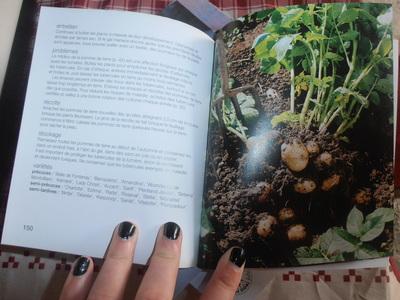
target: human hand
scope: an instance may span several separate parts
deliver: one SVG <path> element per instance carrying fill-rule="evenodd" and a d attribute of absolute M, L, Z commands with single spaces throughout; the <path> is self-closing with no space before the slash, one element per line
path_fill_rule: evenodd
<path fill-rule="evenodd" d="M 103 265 L 96 279 L 93 282 L 93 262 L 91 258 L 83 257 L 78 258 L 66 280 L 59 300 L 73 300 L 93 299 L 119 300 L 123 298 L 128 280 L 138 236 L 138 228 L 130 222 L 121 222 L 114 231 Z M 180 228 L 176 223 L 168 222 L 161 227 L 156 238 L 155 247 L 146 272 L 138 290 L 135 299 L 147 299 L 168 300 L 173 298 L 181 251 L 182 235 Z M 235 246 L 229 250 L 221 257 L 215 270 L 200 299 L 216 299 L 221 300 L 232 299 L 239 284 L 244 267 L 244 250 Z"/>

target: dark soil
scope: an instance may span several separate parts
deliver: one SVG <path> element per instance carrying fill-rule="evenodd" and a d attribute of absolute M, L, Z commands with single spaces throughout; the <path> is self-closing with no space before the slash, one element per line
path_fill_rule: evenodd
<path fill-rule="evenodd" d="M 282 70 L 278 73 L 273 75 L 264 74 L 259 71 L 259 63 L 255 62 L 253 50 L 251 49 L 252 43 L 257 36 L 262 33 L 265 26 L 265 22 L 262 22 L 253 29 L 242 34 L 241 39 L 237 39 L 235 43 L 229 48 L 228 48 L 227 59 L 229 63 L 229 71 L 230 77 L 235 79 L 235 86 L 242 86 L 250 84 L 254 85 L 259 95 L 263 101 L 261 103 L 263 109 L 269 119 L 273 116 L 289 109 L 290 87 L 290 78 L 286 70 Z"/>
<path fill-rule="evenodd" d="M 376 155 L 370 155 L 378 145 L 374 142 L 371 146 L 352 143 L 351 147 L 335 138 L 330 133 L 320 134 L 315 128 L 303 129 L 296 126 L 282 126 L 272 130 L 269 124 L 273 116 L 289 109 L 290 81 L 288 72 L 281 70 L 278 74 L 270 75 L 259 73 L 259 65 L 254 61 L 251 44 L 255 37 L 262 32 L 265 24 L 261 22 L 252 29 L 235 37 L 233 42 L 228 49 L 229 77 L 233 78 L 237 87 L 249 84 L 254 84 L 260 98 L 260 120 L 255 126 L 250 127 L 249 136 L 255 136 L 270 142 L 250 147 L 250 142 L 246 145 L 231 133 L 224 137 L 216 124 L 210 126 L 205 184 L 207 192 L 204 196 L 204 211 L 210 223 L 210 233 L 203 237 L 200 259 L 204 268 L 214 268 L 220 255 L 232 246 L 242 246 L 247 254 L 246 267 L 289 266 L 297 264 L 292 254 L 295 248 L 302 245 L 311 245 L 312 240 L 332 226 L 344 226 L 349 211 L 355 205 L 365 213 L 370 213 L 377 207 L 392 206 L 394 194 L 393 181 L 393 168 L 390 149 L 383 155 L 384 159 L 376 159 Z M 318 154 L 310 154 L 309 162 L 306 168 L 300 172 L 292 172 L 281 160 L 281 144 L 289 144 L 296 140 L 304 144 L 311 141 L 315 142 L 319 148 Z M 284 208 L 294 209 L 295 217 L 272 225 L 270 234 L 261 237 L 259 227 L 268 214 L 278 219 L 279 211 Z M 307 232 L 306 238 L 294 242 L 287 239 L 287 230 L 294 224 L 303 224 Z M 302 194 L 294 190 L 294 185 L 306 179 L 315 182 L 317 188 L 308 194 Z M 364 203 L 356 203 L 355 196 L 362 189 L 371 198 Z M 320 164 L 319 155 L 323 153 L 327 153 L 333 158 L 330 165 Z M 389 241 L 385 247 L 390 248 L 392 235 L 388 229 L 384 238 Z M 322 188 L 330 178 L 336 183 L 328 190 Z M 388 139 L 394 133 L 388 132 Z M 357 136 L 357 132 L 353 132 L 351 136 Z"/>

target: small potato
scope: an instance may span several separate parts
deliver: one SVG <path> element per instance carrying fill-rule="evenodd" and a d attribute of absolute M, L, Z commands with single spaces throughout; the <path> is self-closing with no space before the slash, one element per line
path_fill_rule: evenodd
<path fill-rule="evenodd" d="M 362 188 L 357 191 L 353 198 L 353 202 L 356 204 L 361 205 L 368 205 L 371 201 L 372 196 L 371 194 L 371 190 L 368 188 Z"/>
<path fill-rule="evenodd" d="M 309 154 L 306 148 L 302 142 L 298 139 L 294 139 L 292 143 L 288 144 L 285 143 L 281 145 L 281 157 L 282 161 L 286 164 L 289 169 L 295 172 L 299 172 L 303 170 L 307 167 L 309 159 Z"/>
<path fill-rule="evenodd" d="M 219 248 L 220 249 L 224 251 L 226 251 L 227 248 L 228 250 L 229 244 L 228 240 L 224 239 L 223 239 L 219 241 L 218 240 L 217 245 Z"/>
<path fill-rule="evenodd" d="M 284 208 L 279 211 L 278 218 L 281 223 L 285 223 L 290 222 L 295 219 L 295 213 L 293 209 L 291 208 Z"/>
<path fill-rule="evenodd" d="M 323 169 L 327 167 L 332 166 L 333 162 L 333 158 L 331 154 L 327 152 L 322 152 L 315 160 L 315 164 L 317 168 L 322 169 Z"/>
<path fill-rule="evenodd" d="M 306 194 L 310 193 L 315 190 L 316 186 L 316 184 L 313 180 L 307 179 L 302 179 L 294 185 L 294 189 L 297 193 Z"/>
<path fill-rule="evenodd" d="M 326 179 L 322 182 L 321 190 L 325 191 L 329 191 L 335 187 L 340 183 L 341 176 L 336 174 L 333 174 L 333 175 Z"/>
<path fill-rule="evenodd" d="M 272 235 L 274 231 L 274 227 L 277 225 L 277 221 L 275 217 L 267 214 L 258 221 L 256 231 L 257 229 L 257 233 L 260 237 L 267 238 L 267 237 Z"/>
<path fill-rule="evenodd" d="M 275 130 L 271 130 L 259 135 L 248 138 L 246 145 L 250 153 L 251 152 L 258 153 L 262 151 L 264 152 L 270 147 L 274 145 L 278 145 L 282 144 L 282 140 L 281 136 L 279 132 Z"/>
<path fill-rule="evenodd" d="M 301 241 L 305 240 L 307 236 L 307 232 L 305 226 L 301 224 L 298 224 L 290 226 L 287 232 L 287 236 L 289 241 Z"/>
<path fill-rule="evenodd" d="M 314 155 L 318 154 L 320 151 L 319 145 L 314 141 L 308 141 L 306 144 L 306 148 L 309 153 L 309 154 Z"/>

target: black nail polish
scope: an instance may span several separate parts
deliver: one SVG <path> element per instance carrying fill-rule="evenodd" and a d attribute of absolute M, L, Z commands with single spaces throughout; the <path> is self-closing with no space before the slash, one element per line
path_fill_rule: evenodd
<path fill-rule="evenodd" d="M 118 230 L 118 234 L 120 237 L 121 238 L 125 240 L 129 239 L 134 233 L 135 231 L 135 225 L 129 222 L 125 222 L 127 221 L 120 223 Z"/>
<path fill-rule="evenodd" d="M 169 222 L 164 224 L 164 228 L 163 232 L 165 237 L 171 240 L 175 240 L 179 237 L 180 231 L 180 226 L 173 222 Z"/>
<path fill-rule="evenodd" d="M 245 260 L 245 250 L 239 247 L 234 247 L 231 252 L 229 259 L 229 260 L 237 266 L 240 267 L 244 264 Z"/>
<path fill-rule="evenodd" d="M 88 269 L 90 264 L 90 260 L 88 258 L 84 257 L 80 257 L 77 261 L 74 268 L 73 273 L 74 276 L 80 276 L 84 274 L 85 274 Z"/>

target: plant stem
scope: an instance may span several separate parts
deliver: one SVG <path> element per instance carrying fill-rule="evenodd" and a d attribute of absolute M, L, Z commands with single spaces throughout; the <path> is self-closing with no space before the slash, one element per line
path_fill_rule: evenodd
<path fill-rule="evenodd" d="M 376 48 L 374 49 L 373 54 L 377 54 L 379 53 L 379 49 L 382 43 L 384 38 L 386 37 L 388 29 L 390 28 L 388 27 L 392 25 L 386 25 L 385 31 L 383 35 L 382 34 L 382 38 L 379 42 Z"/>
<path fill-rule="evenodd" d="M 349 70 L 347 74 L 344 82 L 343 87 L 347 88 L 347 86 L 350 80 L 356 66 L 355 66 L 357 55 L 358 41 L 355 39 L 353 39 L 352 42 L 353 43 L 352 56 L 351 61 L 349 66 Z M 351 23 L 350 25 L 350 29 L 353 30 L 353 24 Z"/>
<path fill-rule="evenodd" d="M 338 136 L 353 126 L 358 119 L 362 110 L 364 107 L 364 105 L 361 105 L 357 113 L 354 118 L 349 121 L 350 120 L 344 120 L 340 126 L 338 128 L 335 133 L 335 136 Z M 370 62 L 363 70 L 357 78 L 352 83 L 349 88 L 350 90 L 354 91 L 358 85 L 361 81 L 363 79 L 367 76 L 372 69 L 380 60 L 379 60 L 375 62 Z M 346 114 L 350 116 L 357 102 L 357 99 L 353 99 Z M 378 49 L 379 45 L 378 45 L 376 49 Z M 374 88 L 375 84 L 373 87 Z"/>
<path fill-rule="evenodd" d="M 385 57 L 382 57 L 382 58 L 374 62 L 375 61 L 370 61 L 357 78 L 358 79 L 355 79 L 350 87 L 351 90 L 355 89 L 364 77 L 368 75 L 368 74 L 376 64 L 377 64 Z M 376 54 L 379 52 L 379 49 L 383 41 L 386 36 L 389 26 L 390 25 L 387 25 L 384 33 L 376 48 L 372 51 L 375 55 Z"/>
<path fill-rule="evenodd" d="M 324 48 L 324 40 L 321 40 L 320 43 L 319 58 L 318 75 L 318 79 L 321 80 L 322 74 L 323 60 L 325 52 Z M 327 16 L 326 17 L 327 11 L 328 10 L 324 9 L 324 17 L 321 34 L 324 35 L 325 33 L 326 22 Z M 317 102 L 318 102 L 320 97 L 321 89 L 320 85 L 319 87 L 318 85 Z"/>
<path fill-rule="evenodd" d="M 313 93 L 314 87 L 313 79 L 316 77 L 316 60 L 314 52 L 309 42 L 305 41 L 306 40 L 301 40 L 302 43 L 307 47 L 311 54 L 312 58 L 312 64 L 310 72 L 311 74 L 311 79 L 308 91 L 301 111 L 300 118 L 300 125 L 302 125 L 303 126 L 305 121 L 305 117 L 307 113 L 309 104 Z"/>
<path fill-rule="evenodd" d="M 291 68 L 290 72 L 291 80 L 290 98 L 290 112 L 293 113 L 295 112 L 295 94 L 294 79 L 295 75 L 294 70 L 294 68 Z"/>
<path fill-rule="evenodd" d="M 368 93 L 366 97 L 367 100 L 374 89 L 378 81 L 378 78 L 376 78 L 374 83 Z"/>
<path fill-rule="evenodd" d="M 323 88 L 323 83 L 321 86 L 322 74 L 323 64 L 323 60 L 325 52 L 325 46 L 323 38 L 320 42 L 319 56 L 318 75 L 318 80 L 319 84 L 317 89 L 317 93 L 316 104 L 320 104 Z M 307 127 L 308 128 L 310 127 L 315 115 L 317 114 L 318 116 L 320 108 L 319 105 L 315 105 L 308 122 Z M 327 16 L 327 10 L 325 7 L 324 12 L 324 14 L 322 28 L 321 34 L 324 35 L 325 33 L 326 24 Z"/>
<path fill-rule="evenodd" d="M 334 25 L 340 41 L 342 47 L 346 58 L 347 63 L 350 69 L 351 65 L 349 58 L 347 54 L 347 52 L 342 39 L 336 24 L 334 21 Z"/>
<path fill-rule="evenodd" d="M 330 85 L 330 88 L 327 96 L 326 97 L 326 104 L 325 102 L 323 113 L 322 112 L 323 121 L 320 126 L 324 124 L 328 121 L 330 113 L 329 115 L 330 110 L 331 112 L 332 97 L 333 87 L 334 89 L 336 78 L 336 68 L 334 63 L 332 63 L 332 75 L 331 75 L 333 79 Z"/>
<path fill-rule="evenodd" d="M 321 127 L 320 127 L 319 131 L 322 133 L 324 133 L 336 117 L 340 112 L 341 108 L 342 107 L 338 107 L 333 113 L 330 117 L 328 121 Z"/>
<path fill-rule="evenodd" d="M 342 123 L 336 131 L 334 136 L 337 136 L 343 133 L 354 125 L 355 122 L 357 121 L 362 110 L 365 106 L 361 105 L 357 113 L 353 119 L 343 121 Z M 380 60 L 379 60 L 375 62 L 370 62 L 364 69 L 357 78 L 357 79 L 352 82 L 349 89 L 351 90 L 355 90 L 358 85 L 361 81 L 363 79 L 367 76 L 372 69 Z M 353 99 L 351 103 L 347 112 L 347 116 L 348 114 L 350 116 L 357 102 L 357 99 Z M 368 95 L 369 96 L 372 90 L 371 89 Z M 376 49 L 378 49 L 379 45 L 378 45 Z M 373 87 L 374 88 L 375 87 L 375 83 Z"/>
<path fill-rule="evenodd" d="M 355 124 L 359 117 L 364 107 L 364 105 L 361 105 L 355 117 L 349 121 L 348 120 L 342 123 L 339 127 L 335 133 L 335 136 L 339 136 L 340 135 L 350 128 Z"/>
<path fill-rule="evenodd" d="M 246 145 L 247 141 L 247 138 L 239 132 L 233 128 L 229 126 L 227 126 L 227 130 L 234 134 L 235 135 Z"/>
<path fill-rule="evenodd" d="M 376 64 L 378 64 L 383 58 L 375 62 L 370 62 L 363 70 L 360 74 L 352 83 L 349 88 L 349 89 L 354 90 L 362 80 L 363 79 L 366 77 Z"/>
<path fill-rule="evenodd" d="M 366 106 L 361 104 L 356 114 L 350 121 L 348 120 L 347 120 L 340 125 L 335 134 L 337 136 L 343 133 L 354 125 L 360 116 L 362 109 Z M 374 89 L 378 81 L 378 79 L 376 79 L 374 83 L 368 93 L 366 97 L 367 100 Z M 355 105 L 356 101 L 353 100 L 351 107 L 348 113 L 350 117 L 350 115 Z"/>

